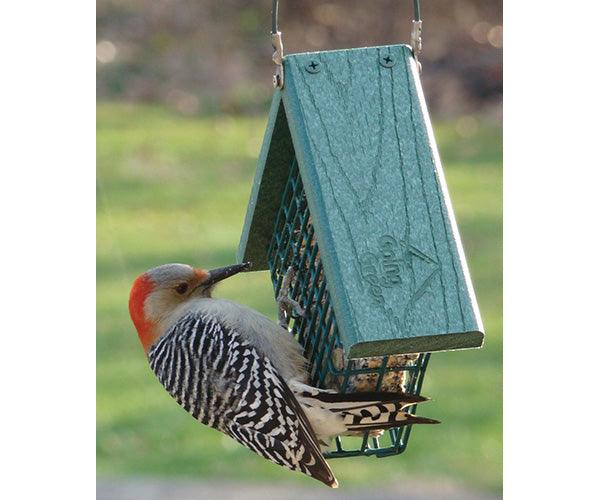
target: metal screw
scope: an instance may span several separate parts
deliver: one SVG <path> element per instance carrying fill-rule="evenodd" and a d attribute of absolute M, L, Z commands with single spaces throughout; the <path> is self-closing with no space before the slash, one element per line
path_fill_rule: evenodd
<path fill-rule="evenodd" d="M 312 74 L 317 74 L 320 70 L 320 63 L 316 61 L 312 60 L 310 63 L 305 66 L 306 71 Z"/>
<path fill-rule="evenodd" d="M 383 67 L 390 68 L 394 66 L 395 62 L 393 58 L 388 54 L 389 55 L 382 56 L 379 58 L 379 62 Z"/>

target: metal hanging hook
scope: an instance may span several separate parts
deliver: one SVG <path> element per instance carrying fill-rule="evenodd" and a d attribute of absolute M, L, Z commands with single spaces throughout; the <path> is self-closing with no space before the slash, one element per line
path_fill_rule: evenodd
<path fill-rule="evenodd" d="M 274 51 L 272 58 L 275 65 L 275 72 L 273 76 L 273 86 L 276 88 L 282 89 L 284 84 L 284 76 L 283 61 L 284 53 L 283 48 L 282 35 L 278 28 L 278 0 L 273 0 L 272 5 L 272 13 L 271 41 Z"/>
<path fill-rule="evenodd" d="M 284 55 L 282 39 L 282 34 L 278 29 L 278 0 L 272 0 L 271 23 L 271 41 L 274 51 L 272 58 L 275 65 L 275 72 L 273 76 L 273 84 L 275 88 L 283 89 L 284 83 L 284 78 L 283 59 Z M 410 42 L 415 60 L 420 72 L 422 67 L 419 61 L 419 56 L 422 50 L 422 23 L 420 9 L 420 0 L 413 0 L 413 10 L 414 12 L 411 31 Z"/>
<path fill-rule="evenodd" d="M 413 0 L 414 18 L 412 22 L 412 27 L 410 40 L 414 58 L 421 73 L 423 67 L 419 61 L 419 56 L 422 50 L 422 23 L 420 11 L 420 7 L 419 0 Z"/>

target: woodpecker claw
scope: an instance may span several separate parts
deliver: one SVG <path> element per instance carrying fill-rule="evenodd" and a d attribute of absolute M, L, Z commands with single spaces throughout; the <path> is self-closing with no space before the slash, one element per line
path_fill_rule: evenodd
<path fill-rule="evenodd" d="M 289 266 L 284 276 L 280 291 L 277 298 L 278 308 L 278 321 L 280 326 L 287 329 L 289 321 L 292 318 L 296 319 L 299 318 L 306 317 L 306 312 L 297 301 L 289 297 L 289 293 L 291 288 L 291 284 L 295 277 L 296 271 L 293 266 Z"/>
<path fill-rule="evenodd" d="M 294 318 L 306 318 L 309 316 L 308 315 L 305 309 L 301 307 L 299 303 L 294 301 L 294 310 L 295 314 Z"/>

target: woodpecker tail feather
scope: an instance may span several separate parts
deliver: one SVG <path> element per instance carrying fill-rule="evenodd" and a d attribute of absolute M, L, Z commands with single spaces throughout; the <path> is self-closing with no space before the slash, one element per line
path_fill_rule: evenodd
<path fill-rule="evenodd" d="M 429 398 L 419 395 L 415 395 L 399 392 L 378 392 L 374 391 L 366 392 L 340 393 L 330 390 L 320 389 L 294 381 L 291 386 L 297 397 L 312 402 L 316 405 L 334 412 L 342 412 L 356 410 L 369 409 L 376 406 L 380 412 L 396 412 L 415 404 L 429 401 Z"/>
<path fill-rule="evenodd" d="M 359 406 L 356 406 L 356 402 L 352 402 L 355 406 L 348 405 L 344 408 L 329 408 L 330 412 L 338 413 L 343 417 L 345 426 L 348 432 L 384 430 L 391 428 L 414 424 L 437 424 L 439 421 L 423 417 L 415 416 L 410 413 L 403 411 L 404 408 L 422 401 L 427 401 L 426 397 L 419 400 L 407 401 L 406 395 L 401 395 L 403 396 L 400 400 L 383 402 L 366 402 Z M 416 400 L 420 396 L 413 396 Z M 375 392 L 373 396 L 378 395 Z"/>
<path fill-rule="evenodd" d="M 349 413 L 345 415 L 344 420 L 346 427 L 349 432 L 359 432 L 381 430 L 415 424 L 436 424 L 441 423 L 437 420 L 413 415 L 407 412 L 397 411 L 399 412 L 381 413 L 377 415 L 370 416 L 366 415 L 362 416 Z"/>
<path fill-rule="evenodd" d="M 422 396 L 403 393 L 383 392 L 360 392 L 343 394 L 326 391 L 321 391 L 316 389 L 302 395 L 308 397 L 312 397 L 323 403 L 327 403 L 330 410 L 335 411 L 342 411 L 345 409 L 357 409 L 376 404 L 382 404 L 389 408 L 387 411 L 396 411 L 415 404 L 429 401 L 429 398 Z"/>
<path fill-rule="evenodd" d="M 321 443 L 326 445 L 334 435 L 353 435 L 367 431 L 381 431 L 386 429 L 414 424 L 434 424 L 440 421 L 422 417 L 416 416 L 403 410 L 409 406 L 428 401 L 426 397 L 402 393 L 382 392 L 362 392 L 342 394 L 333 391 L 320 389 L 296 382 L 293 382 L 291 387 L 310 420 Z"/>

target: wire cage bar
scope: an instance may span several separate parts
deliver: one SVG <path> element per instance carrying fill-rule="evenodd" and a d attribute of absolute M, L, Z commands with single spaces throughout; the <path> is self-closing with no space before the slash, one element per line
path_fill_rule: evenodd
<path fill-rule="evenodd" d="M 382 390 L 403 391 L 410 394 L 420 394 L 430 354 L 426 353 L 346 360 L 333 308 L 330 302 L 326 278 L 321 262 L 318 245 L 297 162 L 295 156 L 289 165 L 289 176 L 283 194 L 268 250 L 268 264 L 276 296 L 278 295 L 286 272 L 292 266 L 296 273 L 290 287 L 290 297 L 298 302 L 307 313 L 302 318 L 290 318 L 289 327 L 304 349 L 304 353 L 309 363 L 310 383 L 315 386 L 346 392 L 365 390 Z M 411 431 L 411 425 L 389 430 L 378 436 L 367 433 L 357 437 L 337 437 L 334 446 L 325 454 L 326 458 L 339 458 L 359 455 L 382 457 L 398 454 L 405 451 Z M 417 405 L 412 405 L 407 411 L 414 414 Z"/>

